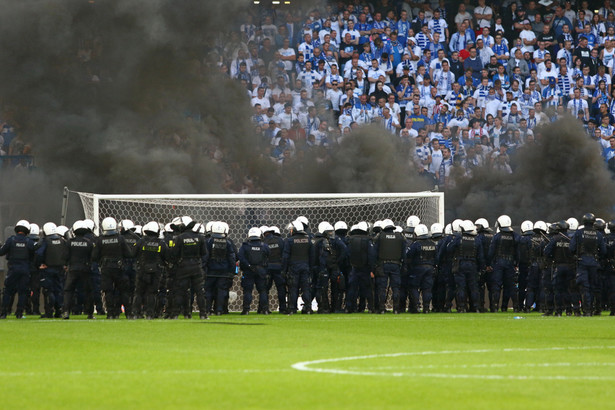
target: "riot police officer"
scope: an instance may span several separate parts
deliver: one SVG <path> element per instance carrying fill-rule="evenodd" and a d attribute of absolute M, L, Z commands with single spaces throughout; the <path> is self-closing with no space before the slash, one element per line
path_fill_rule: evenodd
<path fill-rule="evenodd" d="M 173 282 L 173 295 L 174 299 L 169 318 L 176 319 L 190 298 L 190 289 L 192 288 L 196 293 L 200 319 L 207 319 L 207 310 L 205 301 L 203 264 L 208 255 L 207 248 L 204 238 L 192 230 L 196 222 L 187 216 L 182 216 L 178 226 L 181 233 L 174 239 L 174 245 L 171 249 L 173 259 L 176 266 Z M 191 318 L 191 312 L 184 312 L 184 316 L 187 320 Z"/>
<path fill-rule="evenodd" d="M 226 238 L 226 227 L 223 222 L 217 221 L 212 226 L 212 234 L 207 243 L 207 249 L 206 264 L 207 268 L 205 286 L 206 311 L 210 312 L 215 300 L 215 315 L 221 315 L 224 311 L 230 286 L 232 282 L 235 269 L 236 256 L 233 244 Z"/>
<path fill-rule="evenodd" d="M 164 238 L 159 238 L 159 226 L 157 222 L 151 221 L 143 226 L 143 230 L 144 236 L 138 240 L 135 246 L 136 276 L 135 295 L 133 301 L 133 318 L 142 318 L 144 313 L 146 319 L 150 320 L 154 318 L 156 306 L 156 297 L 158 293 L 165 266 L 166 261 L 170 258 L 168 246 Z"/>
<path fill-rule="evenodd" d="M 64 290 L 64 296 L 63 319 L 69 319 L 75 292 L 79 283 L 84 292 L 85 300 L 84 307 L 88 319 L 94 319 L 93 313 L 94 307 L 92 295 L 92 286 L 93 288 L 91 265 L 95 243 L 86 237 L 88 230 L 87 226 L 84 221 L 78 220 L 73 225 L 73 232 L 75 236 L 68 241 L 68 272 Z"/>
<path fill-rule="evenodd" d="M 304 302 L 302 313 L 308 314 L 312 314 L 311 302 L 312 298 L 311 291 L 311 281 L 312 271 L 314 267 L 313 259 L 314 255 L 312 242 L 302 223 L 297 220 L 292 222 L 291 236 L 285 240 L 282 261 L 282 272 L 285 273 L 289 292 L 289 303 L 288 315 L 296 314 L 299 294 L 300 290 L 302 291 L 302 298 Z"/>
<path fill-rule="evenodd" d="M 584 316 L 591 316 L 594 308 L 592 295 L 598 275 L 599 259 L 606 255 L 606 248 L 603 235 L 593 227 L 596 219 L 592 213 L 588 213 L 583 216 L 582 220 L 584 227 L 576 231 L 570 242 L 569 248 L 576 256 L 578 261 L 577 268 L 576 284 L 580 287 L 583 313 Z"/>
<path fill-rule="evenodd" d="M 400 298 L 401 276 L 402 267 L 405 261 L 406 255 L 406 241 L 404 236 L 400 233 L 394 232 L 395 226 L 392 220 L 386 219 L 381 223 L 382 231 L 374 238 L 374 246 L 377 259 L 375 273 L 376 292 L 378 296 L 379 305 L 377 308 L 379 313 L 386 313 L 385 305 L 387 297 L 387 287 L 391 287 L 393 300 L 393 310 L 396 315 L 400 312 Z"/>
<path fill-rule="evenodd" d="M 128 278 L 128 290 L 131 300 L 131 306 L 135 294 L 136 280 L 135 260 L 136 244 L 139 241 L 140 237 L 136 232 L 137 227 L 135 225 L 132 220 L 126 219 L 120 222 L 120 232 L 131 251 L 131 255 L 123 261 L 123 267 L 125 274 Z"/>
<path fill-rule="evenodd" d="M 286 282 L 281 268 L 282 264 L 282 254 L 284 246 L 284 241 L 281 237 L 280 231 L 277 226 L 269 226 L 264 232 L 264 241 L 269 248 L 269 257 L 267 267 L 267 275 L 268 281 L 267 288 L 269 293 L 274 283 L 276 287 L 279 308 L 279 312 L 285 314 L 287 313 L 286 297 L 287 293 L 286 288 Z"/>
<path fill-rule="evenodd" d="M 253 297 L 252 293 L 255 285 L 259 296 L 257 313 L 266 315 L 270 314 L 268 301 L 267 280 L 267 269 L 269 254 L 269 248 L 261 239 L 261 229 L 254 227 L 248 231 L 248 240 L 242 244 L 238 253 L 238 257 L 242 273 L 241 284 L 243 291 L 243 306 L 242 315 L 248 315 Z"/>
<path fill-rule="evenodd" d="M 482 244 L 477 232 L 476 227 L 470 220 L 466 220 L 461 223 L 462 235 L 454 238 L 452 242 L 448 245 L 449 251 L 453 256 L 453 263 L 457 265 L 453 271 L 455 272 L 454 276 L 456 288 L 456 300 L 458 313 L 467 311 L 466 296 L 466 289 L 469 289 L 470 302 L 471 304 L 470 311 L 480 313 L 479 305 L 480 301 L 478 286 L 478 272 L 484 269 L 485 263 Z"/>
<path fill-rule="evenodd" d="M 373 271 L 376 261 L 376 255 L 373 244 L 368 234 L 368 226 L 366 222 L 359 222 L 358 224 L 351 227 L 348 242 L 348 257 L 351 268 L 346 304 L 346 312 L 353 313 L 357 311 L 357 300 L 360 295 L 367 300 L 368 309 L 373 312 L 374 310 L 374 297 L 370 283 L 371 278 L 374 276 Z"/>
<path fill-rule="evenodd" d="M 488 221 L 484 218 L 480 218 L 475 221 L 479 238 L 483 247 L 483 253 L 486 259 L 488 255 L 490 245 L 494 235 L 492 230 L 489 226 Z M 479 273 L 478 279 L 479 295 L 480 298 L 479 307 L 482 313 L 486 311 L 485 302 L 486 293 L 489 293 L 488 285 L 490 282 L 491 270 L 484 267 Z M 487 301 L 491 304 L 491 300 L 489 297 Z"/>
<path fill-rule="evenodd" d="M 529 259 L 531 262 L 528 273 L 526 295 L 526 299 L 524 305 L 525 312 L 528 313 L 532 310 L 532 306 L 536 303 L 536 310 L 540 310 L 540 298 L 541 290 L 540 286 L 543 271 L 546 267 L 546 261 L 544 253 L 544 249 L 549 239 L 546 235 L 547 227 L 545 221 L 536 221 L 533 227 L 534 235 L 529 236 Z"/>
<path fill-rule="evenodd" d="M 609 231 L 605 237 L 605 241 L 607 253 L 605 259 L 606 262 L 605 267 L 607 279 L 608 297 L 608 301 L 610 312 L 610 316 L 615 316 L 615 220 L 611 220 L 607 225 L 608 231 Z"/>
<path fill-rule="evenodd" d="M 30 275 L 30 279 L 28 297 L 28 301 L 26 305 L 26 312 L 36 315 L 40 315 L 40 271 L 34 263 L 31 266 Z M 40 238 L 40 227 L 34 223 L 30 223 L 30 232 L 28 236 L 33 240 L 36 247 Z"/>
<path fill-rule="evenodd" d="M 490 246 L 488 259 L 493 269 L 490 287 L 491 311 L 496 311 L 499 304 L 500 295 L 502 295 L 502 304 L 501 309 L 503 312 L 507 311 L 509 299 L 512 299 L 514 311 L 518 311 L 518 299 L 517 284 L 519 249 L 519 235 L 513 231 L 511 219 L 507 215 L 503 215 L 498 218 L 497 222 L 500 232 L 495 235 Z"/>
<path fill-rule="evenodd" d="M 99 238 L 95 250 L 95 255 L 94 259 L 97 260 L 101 271 L 101 288 L 105 298 L 105 302 L 107 309 L 107 319 L 118 319 L 121 312 L 121 304 L 125 309 L 125 313 L 126 317 L 131 316 L 130 309 L 129 280 L 122 267 L 124 259 L 128 258 L 132 255 L 132 251 L 125 241 L 124 237 L 117 232 L 117 223 L 115 219 L 111 217 L 107 217 L 101 222 L 102 234 Z"/>
<path fill-rule="evenodd" d="M 51 318 L 54 317 L 58 318 L 62 316 L 63 286 L 63 282 L 64 270 L 67 263 L 69 250 L 65 239 L 56 232 L 57 228 L 54 223 L 49 222 L 43 225 L 44 238 L 41 241 L 35 253 L 35 263 L 41 270 L 41 285 L 43 293 L 45 313 L 41 317 Z"/>
<path fill-rule="evenodd" d="M 436 242 L 431 239 L 427 226 L 423 224 L 419 224 L 414 231 L 416 239 L 410 246 L 407 251 L 408 271 L 409 273 L 408 280 L 411 304 L 409 310 L 412 314 L 420 312 L 420 294 L 422 297 L 423 313 L 429 313 L 430 311 L 437 255 Z"/>
<path fill-rule="evenodd" d="M 345 280 L 340 268 L 346 257 L 346 246 L 342 240 L 335 235 L 333 226 L 327 222 L 321 222 L 318 226 L 318 233 L 315 249 L 316 254 L 315 261 L 318 266 L 318 282 L 316 287 L 317 291 L 318 313 L 340 312 L 343 295 L 345 288 Z M 329 287 L 331 290 L 331 300 L 329 300 Z"/>
<path fill-rule="evenodd" d="M 0 256 L 6 256 L 8 263 L 8 269 L 6 278 L 4 284 L 4 289 L 2 303 L 2 310 L 0 313 L 0 319 L 6 319 L 7 315 L 11 308 L 11 302 L 15 294 L 18 294 L 16 317 L 19 319 L 23 318 L 23 313 L 27 299 L 27 294 L 31 265 L 34 259 L 34 251 L 35 245 L 33 240 L 27 236 L 30 231 L 30 224 L 25 220 L 21 220 L 16 223 L 14 230 L 16 235 L 10 236 L 0 249 Z"/>
<path fill-rule="evenodd" d="M 105 315 L 107 314 L 104 308 L 103 304 L 101 286 L 101 276 L 100 267 L 93 253 L 91 266 L 92 276 L 92 299 L 98 315 Z M 95 232 L 95 224 L 93 220 L 89 219 L 85 219 L 84 222 L 88 230 L 88 231 L 84 236 L 96 245 L 98 244 L 98 237 Z"/>
<path fill-rule="evenodd" d="M 552 283 L 553 284 L 555 315 L 560 317 L 564 311 L 570 308 L 571 304 L 569 289 L 569 285 L 575 275 L 574 270 L 574 257 L 569 248 L 570 242 L 570 238 L 566 235 L 569 225 L 567 221 L 563 220 L 557 223 L 557 234 L 554 235 L 544 249 L 544 254 L 553 261 L 554 267 Z M 551 316 L 553 313 L 548 307 L 543 316 Z"/>

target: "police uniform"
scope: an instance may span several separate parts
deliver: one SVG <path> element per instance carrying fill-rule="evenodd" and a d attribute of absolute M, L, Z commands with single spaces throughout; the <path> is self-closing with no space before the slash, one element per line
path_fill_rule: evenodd
<path fill-rule="evenodd" d="M 97 314 L 102 315 L 106 314 L 103 303 L 102 297 L 101 280 L 102 282 L 100 268 L 98 261 L 94 257 L 93 253 L 91 266 L 92 282 L 92 288 L 91 297 L 94 305 L 96 309 Z M 98 237 L 93 232 L 89 231 L 89 232 L 85 234 L 85 237 L 96 245 L 98 244 Z"/>
<path fill-rule="evenodd" d="M 266 232 L 264 241 L 269 248 L 269 257 L 267 267 L 267 275 L 268 281 L 267 288 L 269 292 L 275 282 L 280 313 L 287 313 L 286 298 L 286 282 L 281 268 L 282 264 L 282 254 L 284 246 L 284 240 L 279 235 L 272 233 Z"/>
<path fill-rule="evenodd" d="M 213 234 L 211 238 L 207 241 L 207 248 L 208 254 L 206 258 L 206 264 L 207 268 L 205 284 L 205 289 L 206 311 L 210 312 L 215 301 L 215 314 L 218 315 L 224 313 L 224 309 L 235 270 L 235 265 L 236 257 L 233 244 L 222 234 Z"/>
<path fill-rule="evenodd" d="M 593 306 L 594 299 L 593 295 L 597 293 L 596 284 L 599 278 L 598 275 L 599 259 L 606 255 L 606 248 L 604 238 L 602 234 L 590 225 L 576 231 L 570 242 L 570 250 L 576 255 L 578 262 L 577 266 L 576 283 L 580 288 L 583 313 L 586 316 L 590 316 L 597 306 Z"/>
<path fill-rule="evenodd" d="M 553 285 L 555 314 L 559 316 L 567 309 L 571 307 L 571 295 L 569 291 L 569 287 L 571 280 L 575 278 L 574 263 L 574 256 L 570 250 L 570 240 L 563 232 L 559 232 L 554 235 L 546 246 L 544 252 L 546 257 L 550 258 L 553 262 L 554 268 L 552 281 Z M 544 313 L 551 314 L 550 308 Z"/>
<path fill-rule="evenodd" d="M 67 260 L 68 266 L 68 270 L 67 277 L 64 289 L 64 305 L 63 310 L 65 319 L 69 317 L 78 283 L 82 287 L 85 299 L 84 304 L 85 312 L 91 320 L 93 317 L 94 306 L 92 294 L 93 284 L 93 279 L 91 267 L 93 254 L 95 243 L 86 237 L 85 232 L 79 231 L 74 238 L 71 238 L 68 242 L 68 256 Z"/>
<path fill-rule="evenodd" d="M 508 301 L 512 298 L 514 310 L 518 310 L 517 272 L 519 253 L 519 235 L 514 232 L 502 231 L 494 235 L 489 251 L 489 259 L 493 268 L 490 284 L 490 305 L 492 313 L 497 310 L 499 304 L 500 294 L 502 294 L 502 303 L 501 307 L 502 311 L 506 311 L 508 306 Z"/>
<path fill-rule="evenodd" d="M 412 313 L 418 313 L 420 309 L 420 304 L 419 295 L 422 294 L 423 313 L 427 313 L 430 311 L 437 255 L 437 244 L 433 239 L 420 237 L 407 249 L 407 256 L 409 276 L 409 285 L 411 305 L 409 311 Z"/>
<path fill-rule="evenodd" d="M 340 268 L 344 261 L 346 256 L 346 246 L 340 238 L 334 235 L 330 238 L 325 234 L 317 234 L 315 251 L 316 255 L 315 260 L 318 266 L 318 282 L 316 288 L 316 296 L 318 304 L 318 313 L 342 312 L 342 307 L 343 293 L 345 290 L 345 279 Z M 331 289 L 331 300 L 329 300 L 329 285 Z"/>
<path fill-rule="evenodd" d="M 367 306 L 370 311 L 374 311 L 374 297 L 370 281 L 374 266 L 376 262 L 376 255 L 372 241 L 366 233 L 352 233 L 348 238 L 348 256 L 351 267 L 348 286 L 348 290 L 346 302 L 346 312 L 353 313 L 357 311 L 357 298 L 360 296 L 367 300 Z"/>
<path fill-rule="evenodd" d="M 479 312 L 480 299 L 478 285 L 478 272 L 484 269 L 485 261 L 481 239 L 477 236 L 464 232 L 462 235 L 455 238 L 449 244 L 449 252 L 454 255 L 453 263 L 455 266 L 453 270 L 456 289 L 456 304 L 458 312 L 463 312 L 467 310 L 466 295 L 466 290 L 468 288 L 471 306 L 470 309 L 474 312 Z"/>
<path fill-rule="evenodd" d="M 486 293 L 490 292 L 488 285 L 490 283 L 490 279 L 492 272 L 485 269 L 479 271 L 478 281 L 479 295 L 479 308 L 482 312 L 486 311 L 485 305 L 485 301 Z M 478 237 L 480 238 L 483 249 L 483 253 L 486 259 L 489 252 L 489 248 L 494 235 L 491 229 L 487 228 L 481 228 L 479 232 Z M 487 300 L 491 310 L 491 300 L 490 296 Z"/>
<path fill-rule="evenodd" d="M 146 318 L 151 319 L 156 316 L 157 297 L 165 266 L 166 261 L 170 258 L 169 249 L 165 240 L 160 238 L 155 234 L 147 234 L 135 244 L 136 277 L 135 292 L 133 302 L 133 316 L 140 319 L 144 313 Z"/>
<path fill-rule="evenodd" d="M 388 227 L 381 231 L 377 236 L 374 242 L 374 249 L 377 256 L 377 265 L 374 273 L 375 275 L 376 292 L 378 297 L 378 309 L 380 313 L 384 313 L 387 296 L 387 285 L 391 287 L 393 300 L 393 309 L 395 313 L 399 313 L 400 305 L 401 270 L 406 258 L 406 241 L 404 236 L 400 233 L 394 232 L 393 227 Z"/>
<path fill-rule="evenodd" d="M 33 261 L 31 265 L 28 297 L 28 301 L 26 305 L 26 312 L 36 315 L 40 315 L 40 271 Z M 35 249 L 37 246 L 37 244 L 40 239 L 38 235 L 34 235 L 30 234 L 28 238 L 31 238 L 34 243 Z"/>
<path fill-rule="evenodd" d="M 530 239 L 528 244 L 529 248 L 529 257 L 530 263 L 527 280 L 526 291 L 526 295 L 524 303 L 524 309 L 528 314 L 531 310 L 533 305 L 536 304 L 536 310 L 539 310 L 541 305 L 540 298 L 541 290 L 540 285 L 542 273 L 546 266 L 546 262 L 544 253 L 544 249 L 547 243 L 542 234 L 537 232 L 535 235 L 529 237 Z"/>
<path fill-rule="evenodd" d="M 41 286 L 44 298 L 44 317 L 50 318 L 55 316 L 57 318 L 61 317 L 63 298 L 63 281 L 65 272 L 64 269 L 67 263 L 69 250 L 68 245 L 65 239 L 57 234 L 53 234 L 42 239 L 36 251 L 35 261 L 37 265 L 45 265 L 46 267 L 41 270 Z"/>
<path fill-rule="evenodd" d="M 132 300 L 135 294 L 136 280 L 135 260 L 136 244 L 140 238 L 134 231 L 124 229 L 121 233 L 131 252 L 130 256 L 124 259 L 123 264 L 123 268 L 126 275 L 128 279 L 128 292 L 130 296 L 132 306 Z"/>
<path fill-rule="evenodd" d="M 269 254 L 269 247 L 259 239 L 252 239 L 243 243 L 238 252 L 238 257 L 242 273 L 241 284 L 243 291 L 243 307 L 242 314 L 246 314 L 249 312 L 253 297 L 252 293 L 255 285 L 259 296 L 257 313 L 270 314 L 269 309 L 267 285 L 267 269 Z"/>
<path fill-rule="evenodd" d="M 175 266 L 175 276 L 173 280 L 173 301 L 170 313 L 170 318 L 176 318 L 182 310 L 186 318 L 191 318 L 191 312 L 186 312 L 185 308 L 191 299 L 190 288 L 196 292 L 197 303 L 199 310 L 200 318 L 207 318 L 207 309 L 205 299 L 204 282 L 205 274 L 203 270 L 203 265 L 208 255 L 207 246 L 203 237 L 191 230 L 191 226 L 188 225 L 183 232 L 176 237 L 174 241 L 174 245 L 171 249 Z"/>
<path fill-rule="evenodd" d="M 313 260 L 313 244 L 308 234 L 304 232 L 294 232 L 290 237 L 285 240 L 282 261 L 282 272 L 286 272 L 286 278 L 289 292 L 288 313 L 292 314 L 296 313 L 299 294 L 300 289 L 302 292 L 302 298 L 304 302 L 303 312 L 308 313 L 312 313 L 311 306 L 312 295 L 311 292 L 311 278 L 314 265 Z"/>
<path fill-rule="evenodd" d="M 442 246 L 446 247 L 445 243 L 448 243 L 448 238 L 443 235 L 437 238 L 433 237 L 432 238 L 436 243 L 436 267 L 434 280 L 434 284 L 432 292 L 432 310 L 435 312 L 445 312 L 446 289 L 447 285 L 444 273 L 443 263 L 440 257 L 442 253 Z"/>
<path fill-rule="evenodd" d="M 2 304 L 2 311 L 0 314 L 0 318 L 5 319 L 11 308 L 11 302 L 15 294 L 18 293 L 18 298 L 16 316 L 19 318 L 23 317 L 23 312 L 27 299 L 27 294 L 31 264 L 34 258 L 34 242 L 27 236 L 23 233 L 18 233 L 8 238 L 0 250 L 0 256 L 6 256 L 8 263 L 8 269 L 6 278 L 4 284 L 4 288 Z"/>
<path fill-rule="evenodd" d="M 615 316 L 615 223 L 609 223 L 610 233 L 605 236 L 605 241 L 607 253 L 605 259 L 605 271 L 607 277 L 608 301 L 611 316 Z"/>
<path fill-rule="evenodd" d="M 123 269 L 123 261 L 131 256 L 131 250 L 125 241 L 123 236 L 115 231 L 104 232 L 98 239 L 94 252 L 95 254 L 94 260 L 97 260 L 100 267 L 101 275 L 101 289 L 104 295 L 108 319 L 115 319 L 119 318 L 121 311 L 122 304 L 125 309 L 125 314 L 127 317 L 131 316 L 130 307 L 129 280 Z"/>

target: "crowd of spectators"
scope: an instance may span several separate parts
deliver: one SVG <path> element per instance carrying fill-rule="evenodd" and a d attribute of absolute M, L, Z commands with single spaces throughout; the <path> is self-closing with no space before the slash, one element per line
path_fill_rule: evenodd
<path fill-rule="evenodd" d="M 541 139 L 540 128 L 567 115 L 577 117 L 605 160 L 605 166 L 615 172 L 615 91 L 612 86 L 615 46 L 615 11 L 608 0 L 590 6 L 587 1 L 505 1 L 501 3 L 436 1 L 355 0 L 335 3 L 307 10 L 290 6 L 256 6 L 248 10 L 237 30 L 232 32 L 220 55 L 219 70 L 244 85 L 254 110 L 252 119 L 257 135 L 268 145 L 267 154 L 276 163 L 282 164 L 307 151 L 315 151 L 317 160 L 350 135 L 355 128 L 374 123 L 407 143 L 409 161 L 413 161 L 421 174 L 440 187 L 448 187 L 451 166 L 458 165 L 469 175 L 478 167 L 488 166 L 499 172 L 512 173 L 515 169 L 515 153 Z"/>

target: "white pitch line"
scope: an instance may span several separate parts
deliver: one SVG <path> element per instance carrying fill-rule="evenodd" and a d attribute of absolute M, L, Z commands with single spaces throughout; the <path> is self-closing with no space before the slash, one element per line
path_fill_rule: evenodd
<path fill-rule="evenodd" d="M 187 369 L 167 370 L 163 369 L 159 370 L 125 370 L 119 369 L 117 370 L 82 370 L 60 371 L 23 372 L 0 372 L 0 377 L 18 377 L 41 376 L 78 376 L 115 375 L 148 375 L 169 374 L 173 375 L 192 374 L 234 374 L 267 373 L 290 372 L 290 369 Z"/>
<path fill-rule="evenodd" d="M 363 370 L 326 368 L 310 367 L 318 364 L 331 363 L 379 358 L 392 358 L 404 356 L 421 356 L 455 354 L 472 354 L 476 353 L 513 352 L 552 351 L 579 350 L 608 349 L 615 349 L 615 346 L 574 346 L 570 347 L 526 348 L 484 349 L 405 352 L 345 357 L 299 362 L 290 366 L 294 369 L 301 371 L 336 374 L 370 376 L 416 377 L 477 379 L 498 380 L 575 380 L 606 381 L 615 380 L 615 376 L 564 376 L 502 375 L 466 374 L 434 373 L 394 372 L 383 372 Z M 603 366 L 615 365 L 614 363 L 602 363 Z M 433 367 L 435 369 L 446 368 L 446 366 Z M 593 363 L 584 363 L 590 367 Z"/>

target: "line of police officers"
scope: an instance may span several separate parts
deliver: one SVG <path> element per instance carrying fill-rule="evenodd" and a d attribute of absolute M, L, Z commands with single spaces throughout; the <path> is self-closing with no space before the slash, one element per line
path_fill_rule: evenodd
<path fill-rule="evenodd" d="M 269 291 L 275 283 L 280 312 L 292 315 L 298 311 L 299 294 L 304 302 L 301 313 L 312 314 L 312 301 L 316 300 L 319 313 L 386 312 L 386 303 L 391 293 L 393 312 L 450 312 L 454 304 L 458 312 L 475 312 L 507 310 L 510 302 L 515 311 L 541 310 L 545 315 L 598 315 L 606 306 L 615 311 L 615 220 L 607 225 L 592 214 L 585 214 L 582 228 L 574 218 L 549 225 L 542 221 L 521 223 L 521 235 L 513 231 L 510 218 L 504 214 L 498 218 L 495 235 L 484 218 L 474 222 L 457 220 L 445 227 L 436 223 L 429 229 L 415 216 L 410 216 L 403 230 L 387 218 L 372 225 L 362 221 L 348 229 L 344 222 L 321 222 L 316 233 L 310 233 L 308 218 L 301 217 L 289 224 L 287 238 L 283 239 L 277 227 L 250 228 L 246 242 L 238 249 L 228 237 L 228 225 L 223 222 L 210 222 L 204 227 L 186 216 L 175 219 L 163 229 L 155 222 L 146 223 L 139 236 L 132 221 L 123 220 L 119 228 L 113 218 L 104 218 L 100 238 L 94 234 L 94 223 L 90 220 L 74 222 L 71 236 L 51 222 L 43 226 L 44 236 L 37 240 L 28 221 L 18 221 L 13 235 L 0 249 L 0 255 L 7 255 L 8 265 L 0 318 L 6 318 L 18 294 L 16 317 L 22 318 L 29 297 L 38 298 L 33 285 L 34 278 L 38 279 L 44 296 L 44 317 L 69 317 L 78 291 L 82 294 L 85 313 L 93 319 L 94 304 L 101 315 L 101 291 L 104 296 L 109 320 L 119 318 L 123 306 L 127 318 L 190 317 L 195 297 L 202 320 L 211 312 L 218 315 L 228 312 L 229 293 L 238 260 L 243 291 L 243 314 L 249 314 L 254 286 L 258 294 L 258 313 L 269 314 Z"/>

